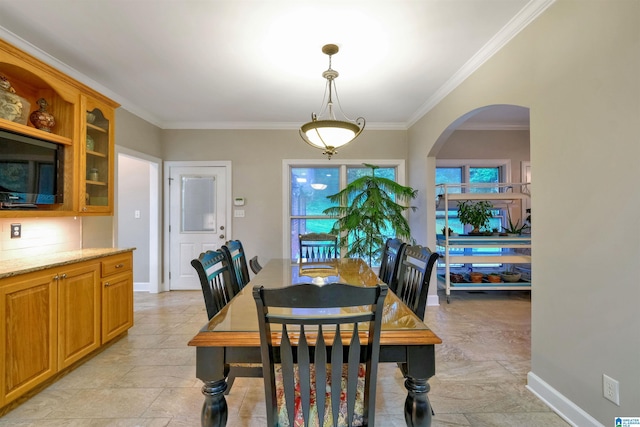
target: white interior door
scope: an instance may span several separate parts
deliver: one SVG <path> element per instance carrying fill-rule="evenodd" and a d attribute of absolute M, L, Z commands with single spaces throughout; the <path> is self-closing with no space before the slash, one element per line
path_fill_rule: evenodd
<path fill-rule="evenodd" d="M 193 290 L 200 289 L 199 278 L 189 262 L 203 252 L 220 248 L 227 241 L 227 168 L 220 166 L 177 166 L 169 168 L 170 189 L 169 194 L 169 239 L 170 255 L 169 286 L 170 290 Z"/>

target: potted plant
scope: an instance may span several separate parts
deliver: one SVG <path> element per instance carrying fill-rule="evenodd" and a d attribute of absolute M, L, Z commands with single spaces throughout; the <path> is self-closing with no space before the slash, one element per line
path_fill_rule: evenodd
<path fill-rule="evenodd" d="M 517 220 L 514 224 L 510 216 L 510 212 L 507 208 L 507 215 L 508 227 L 502 227 L 504 231 L 509 235 L 519 235 L 526 229 L 530 227 L 525 223 L 520 224 L 520 220 Z"/>
<path fill-rule="evenodd" d="M 471 234 L 480 234 L 480 227 L 489 227 L 489 219 L 493 217 L 492 211 L 493 206 L 490 202 L 485 200 L 481 201 L 475 201 L 467 200 L 458 202 L 458 218 L 462 224 L 470 224 L 473 228 Z"/>
<path fill-rule="evenodd" d="M 394 237 L 407 241 L 413 242 L 409 225 L 403 213 L 408 209 L 416 210 L 416 208 L 402 204 L 416 197 L 417 191 L 410 187 L 403 186 L 392 180 L 384 177 L 376 176 L 375 172 L 378 166 L 367 164 L 363 165 L 371 169 L 371 173 L 354 180 L 338 193 L 326 197 L 338 205 L 326 209 L 322 212 L 337 219 L 330 233 L 341 235 L 340 246 L 349 248 L 346 257 L 362 257 L 368 260 L 369 264 L 380 258 L 387 238 Z"/>
<path fill-rule="evenodd" d="M 490 283 L 498 283 L 502 282 L 502 279 L 500 274 L 496 272 L 492 272 L 487 275 L 487 278 Z"/>
<path fill-rule="evenodd" d="M 445 236 L 454 236 L 455 234 L 455 233 L 451 228 L 443 227 L 442 230 L 442 234 Z"/>

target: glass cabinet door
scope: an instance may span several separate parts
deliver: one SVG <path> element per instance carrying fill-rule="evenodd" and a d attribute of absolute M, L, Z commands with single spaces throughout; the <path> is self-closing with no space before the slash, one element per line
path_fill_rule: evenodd
<path fill-rule="evenodd" d="M 85 143 L 82 151 L 84 155 L 84 179 L 84 194 L 81 194 L 81 212 L 112 213 L 113 199 L 113 123 L 112 110 L 108 108 L 102 108 L 87 100 L 86 109 Z"/>

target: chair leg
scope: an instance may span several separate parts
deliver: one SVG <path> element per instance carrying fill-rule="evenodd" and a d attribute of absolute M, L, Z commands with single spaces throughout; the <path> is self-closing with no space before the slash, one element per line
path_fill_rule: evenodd
<path fill-rule="evenodd" d="M 228 395 L 230 392 L 233 384 L 235 380 L 236 376 L 230 373 L 227 378 L 227 387 L 224 393 L 224 395 Z"/>

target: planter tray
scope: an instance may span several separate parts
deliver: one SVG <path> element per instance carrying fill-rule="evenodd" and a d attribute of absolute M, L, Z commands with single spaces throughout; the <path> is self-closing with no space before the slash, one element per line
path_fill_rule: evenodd
<path fill-rule="evenodd" d="M 521 279 L 516 282 L 490 282 L 485 277 L 481 283 L 476 283 L 469 281 L 467 274 L 463 274 L 463 281 L 457 282 L 450 281 L 450 287 L 471 287 L 478 286 L 476 287 L 497 286 L 506 286 L 504 287 L 513 286 L 524 286 L 531 286 L 531 282 L 526 280 Z M 445 276 L 442 274 L 438 274 L 438 279 L 445 281 Z"/>

